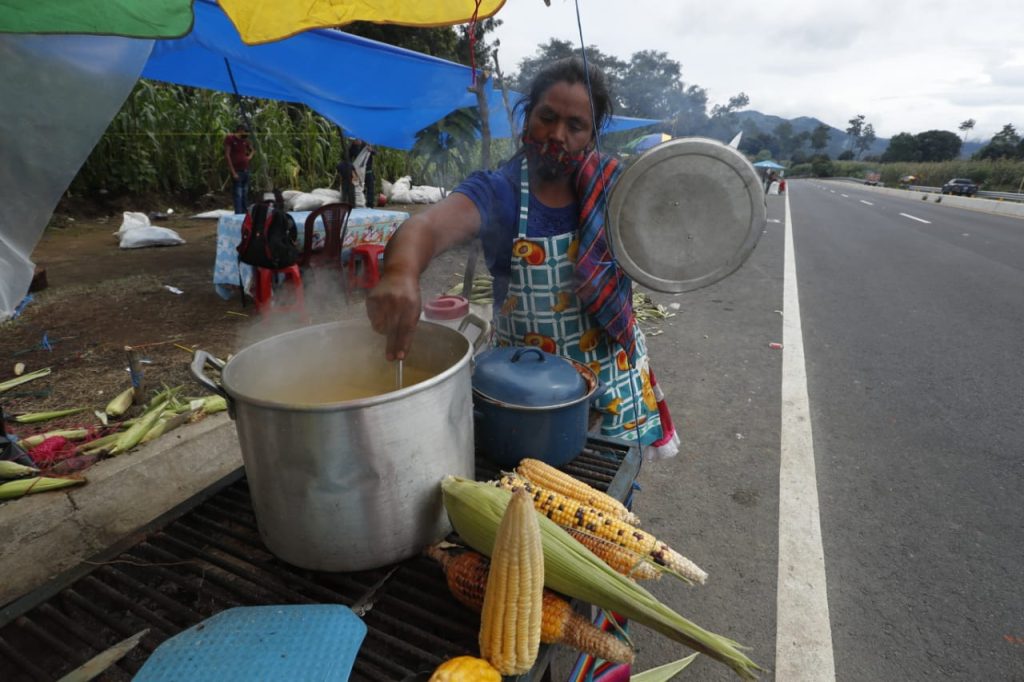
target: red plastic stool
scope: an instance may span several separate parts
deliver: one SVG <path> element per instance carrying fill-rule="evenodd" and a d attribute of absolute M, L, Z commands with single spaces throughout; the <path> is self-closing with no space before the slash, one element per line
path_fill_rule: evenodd
<path fill-rule="evenodd" d="M 304 294 L 301 273 L 298 265 L 293 265 L 282 269 L 274 269 L 254 267 L 252 295 L 257 311 L 263 315 L 267 315 L 273 312 L 297 312 L 306 318 L 306 312 L 304 304 Z M 288 305 L 271 306 L 273 291 L 274 276 L 282 273 L 285 282 L 290 282 L 293 293 L 293 301 Z"/>
<path fill-rule="evenodd" d="M 384 252 L 385 246 L 378 244 L 360 244 L 348 249 L 346 266 L 349 270 L 349 288 L 359 288 L 368 289 L 372 288 L 378 283 L 380 276 L 379 260 Z"/>

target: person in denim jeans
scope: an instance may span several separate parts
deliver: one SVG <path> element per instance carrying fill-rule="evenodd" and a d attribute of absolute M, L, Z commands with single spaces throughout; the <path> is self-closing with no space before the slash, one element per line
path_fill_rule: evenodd
<path fill-rule="evenodd" d="M 253 148 L 249 140 L 249 126 L 244 123 L 239 123 L 236 127 L 235 132 L 226 136 L 224 140 L 224 151 L 233 182 L 233 201 L 235 214 L 246 214 L 248 199 L 249 165 L 254 153 Z"/>

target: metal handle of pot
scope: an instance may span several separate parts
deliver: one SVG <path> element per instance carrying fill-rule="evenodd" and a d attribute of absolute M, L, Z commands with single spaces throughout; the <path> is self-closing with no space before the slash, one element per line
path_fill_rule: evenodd
<path fill-rule="evenodd" d="M 474 353 L 478 352 L 490 337 L 491 327 L 490 323 L 474 313 L 470 312 L 462 320 L 458 328 L 459 333 L 463 333 L 470 325 L 475 327 L 480 331 L 472 342 Z"/>
<path fill-rule="evenodd" d="M 190 368 L 194 378 L 203 386 L 212 392 L 221 396 L 226 400 L 231 417 L 234 418 L 234 402 L 221 385 L 206 375 L 204 370 L 208 364 L 220 371 L 225 367 L 226 363 L 213 355 L 203 350 L 196 350 Z"/>
<path fill-rule="evenodd" d="M 538 348 L 534 347 L 522 347 L 513 353 L 510 359 L 510 362 L 518 362 L 525 353 L 531 352 L 535 352 L 538 356 L 540 362 L 545 362 L 546 360 L 545 353 Z"/>

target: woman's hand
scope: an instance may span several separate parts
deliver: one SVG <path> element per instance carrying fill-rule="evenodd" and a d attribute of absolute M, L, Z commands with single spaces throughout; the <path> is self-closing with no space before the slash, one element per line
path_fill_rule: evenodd
<path fill-rule="evenodd" d="M 379 282 L 370 293 L 367 302 L 367 314 L 375 331 L 386 336 L 386 360 L 404 359 L 409 349 L 421 309 L 421 297 L 418 276 L 399 272 L 385 272 Z"/>

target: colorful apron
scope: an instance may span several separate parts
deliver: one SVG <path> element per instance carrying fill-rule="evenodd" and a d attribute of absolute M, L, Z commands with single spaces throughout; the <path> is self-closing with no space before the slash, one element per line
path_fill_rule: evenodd
<path fill-rule="evenodd" d="M 639 437 L 641 445 L 649 445 L 663 437 L 657 401 L 650 377 L 645 339 L 640 329 L 636 328 L 638 361 L 635 369 L 631 369 L 625 352 L 615 346 L 608 336 L 583 310 L 575 291 L 575 258 L 579 243 L 577 232 L 548 237 L 527 237 L 529 202 L 529 183 L 525 161 L 521 176 L 520 214 L 517 238 L 513 245 L 509 288 L 503 304 L 495 313 L 495 337 L 497 345 L 536 346 L 547 352 L 571 358 L 589 366 L 609 390 L 598 399 L 597 408 L 603 415 L 601 433 L 606 436 L 635 440 Z"/>

